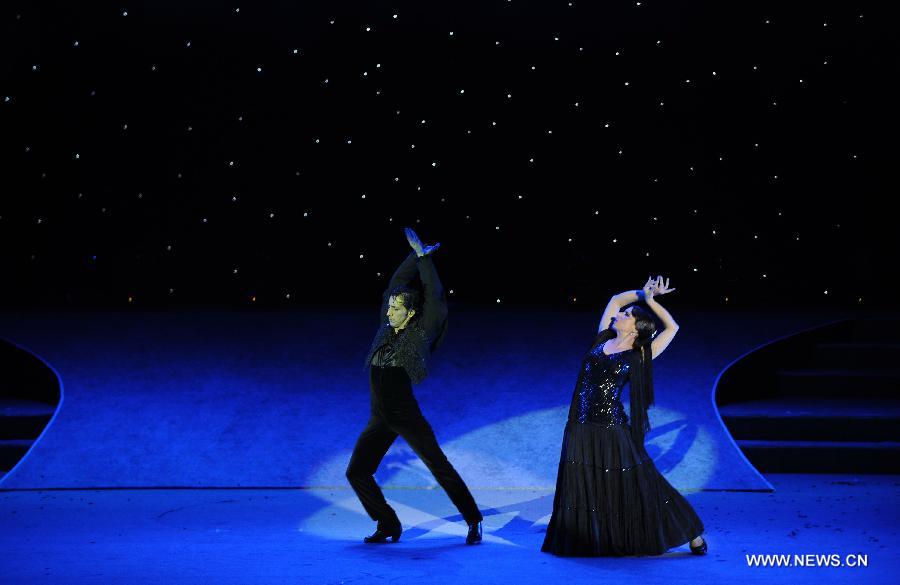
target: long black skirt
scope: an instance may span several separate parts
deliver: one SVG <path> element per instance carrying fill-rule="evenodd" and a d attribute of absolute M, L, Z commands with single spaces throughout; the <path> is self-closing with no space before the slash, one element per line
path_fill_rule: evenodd
<path fill-rule="evenodd" d="M 606 427 L 569 421 L 565 429 L 551 520 L 541 550 L 563 556 L 592 556 L 659 555 L 674 547 L 687 543 L 704 532 L 703 523 L 687 500 L 658 471 L 643 445 L 635 445 L 628 424 Z"/>

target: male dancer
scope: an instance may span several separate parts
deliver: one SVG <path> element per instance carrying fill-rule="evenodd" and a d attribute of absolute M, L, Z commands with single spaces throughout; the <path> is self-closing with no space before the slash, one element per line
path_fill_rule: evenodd
<path fill-rule="evenodd" d="M 424 247 L 414 231 L 406 227 L 406 236 L 413 250 L 395 272 L 383 297 L 381 326 L 376 334 L 365 363 L 370 369 L 371 415 L 367 426 L 358 438 L 346 472 L 346 476 L 370 517 L 378 523 L 375 532 L 363 540 L 368 543 L 398 542 L 402 531 L 401 524 L 395 512 L 387 503 L 373 475 L 387 451 L 398 435 L 403 437 L 428 468 L 459 510 L 469 526 L 466 544 L 476 544 L 482 541 L 482 516 L 468 488 L 442 451 L 429 424 L 422 415 L 412 390 L 412 383 L 420 383 L 426 376 L 430 353 L 441 343 L 446 332 L 447 314 L 446 298 L 431 257 L 440 244 Z M 407 286 L 415 276 L 418 271 L 423 287 L 422 293 Z"/>

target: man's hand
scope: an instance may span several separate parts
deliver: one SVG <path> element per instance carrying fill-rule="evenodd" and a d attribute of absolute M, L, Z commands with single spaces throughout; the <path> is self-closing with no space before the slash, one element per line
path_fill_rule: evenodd
<path fill-rule="evenodd" d="M 419 257 L 429 254 L 435 251 L 440 247 L 440 243 L 437 243 L 431 246 L 424 246 L 414 230 L 410 228 L 404 228 L 407 239 L 410 245 Z"/>

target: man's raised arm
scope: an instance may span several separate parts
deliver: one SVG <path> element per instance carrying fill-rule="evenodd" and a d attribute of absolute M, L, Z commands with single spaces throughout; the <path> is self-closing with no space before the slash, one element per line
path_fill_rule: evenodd
<path fill-rule="evenodd" d="M 431 254 L 427 254 L 417 258 L 417 262 L 419 273 L 423 286 L 423 306 L 420 321 L 421 326 L 426 332 L 432 341 L 436 338 L 443 328 L 448 312 L 446 295 L 442 284 L 437 274 Z"/>

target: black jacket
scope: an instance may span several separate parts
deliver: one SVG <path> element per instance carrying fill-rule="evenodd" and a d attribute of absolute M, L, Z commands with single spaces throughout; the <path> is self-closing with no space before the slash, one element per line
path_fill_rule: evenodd
<path fill-rule="evenodd" d="M 420 257 L 412 251 L 394 273 L 384 294 L 381 309 L 381 325 L 376 334 L 365 361 L 366 369 L 370 366 L 375 353 L 385 342 L 390 341 L 394 348 L 394 361 L 405 369 L 413 383 L 419 383 L 427 377 L 430 355 L 442 342 L 445 336 L 447 327 L 447 302 L 445 292 L 437 274 L 430 254 Z M 386 313 L 388 308 L 391 291 L 402 285 L 408 285 L 415 277 L 417 272 L 421 280 L 423 300 L 421 311 L 416 314 L 403 330 L 396 334 L 390 325 Z"/>

